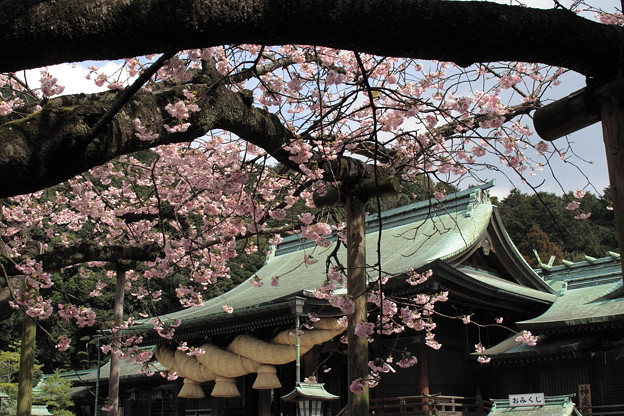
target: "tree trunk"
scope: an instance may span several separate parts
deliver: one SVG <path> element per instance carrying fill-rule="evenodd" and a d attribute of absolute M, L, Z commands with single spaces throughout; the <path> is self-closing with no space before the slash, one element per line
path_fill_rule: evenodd
<path fill-rule="evenodd" d="M 408 57 L 456 62 L 464 66 L 476 62 L 509 61 L 537 62 L 569 68 L 587 75 L 603 75 L 618 68 L 623 41 L 621 27 L 596 23 L 567 10 L 547 10 L 473 1 L 389 0 L 214 0 L 190 0 L 179 2 L 164 0 L 93 0 L 86 3 L 82 0 L 31 1 L 4 0 L 0 4 L 0 43 L 2 50 L 1 73 L 67 62 L 124 58 L 172 50 L 182 50 L 226 44 L 252 43 L 266 45 L 295 44 L 318 45 L 388 56 Z M 387 30 L 370 30 L 371 27 L 383 27 Z"/>
<path fill-rule="evenodd" d="M 17 416 L 30 416 L 32 408 L 32 396 L 34 371 L 36 336 L 36 322 L 29 316 L 24 313 L 22 331 L 22 336 L 20 356 L 20 366 L 18 383 Z M 34 295 L 36 289 L 30 287 L 30 292 Z"/>

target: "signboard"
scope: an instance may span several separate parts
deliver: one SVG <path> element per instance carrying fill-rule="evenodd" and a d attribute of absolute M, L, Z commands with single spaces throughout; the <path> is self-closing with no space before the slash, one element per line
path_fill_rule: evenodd
<path fill-rule="evenodd" d="M 579 384 L 578 387 L 579 406 L 579 410 L 585 415 L 591 413 L 591 409 L 592 405 L 591 400 L 591 388 L 590 384 Z"/>
<path fill-rule="evenodd" d="M 529 393 L 525 394 L 517 394 L 509 395 L 509 403 L 510 407 L 531 406 L 543 406 L 545 403 L 545 398 L 544 393 Z"/>

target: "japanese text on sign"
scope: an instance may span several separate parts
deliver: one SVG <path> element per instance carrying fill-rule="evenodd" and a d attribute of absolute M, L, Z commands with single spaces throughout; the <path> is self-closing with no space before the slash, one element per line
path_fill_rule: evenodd
<path fill-rule="evenodd" d="M 529 406 L 541 406 L 545 404 L 544 393 L 529 393 L 527 394 L 519 394 L 509 395 L 509 401 L 510 407 Z"/>

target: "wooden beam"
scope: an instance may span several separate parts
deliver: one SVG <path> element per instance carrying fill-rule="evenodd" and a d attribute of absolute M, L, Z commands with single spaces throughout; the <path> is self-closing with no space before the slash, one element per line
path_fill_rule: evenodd
<path fill-rule="evenodd" d="M 381 178 L 365 180 L 353 186 L 349 189 L 349 193 L 363 201 L 367 200 L 373 196 L 378 195 L 380 196 L 393 193 L 398 193 L 400 189 L 400 184 L 398 180 L 395 176 L 390 176 Z M 346 197 L 345 192 L 341 189 L 334 187 L 328 187 L 325 194 L 321 195 L 316 193 L 313 196 L 316 207 L 330 206 L 338 204 L 344 204 Z"/>
<path fill-rule="evenodd" d="M 591 86 L 578 90 L 563 98 L 536 110 L 533 117 L 535 130 L 541 138 L 548 141 L 552 141 L 572 133 L 589 126 L 601 120 L 601 114 L 600 110 L 601 104 L 617 91 L 618 85 L 616 80 L 608 80 L 610 81 L 597 82 Z"/>

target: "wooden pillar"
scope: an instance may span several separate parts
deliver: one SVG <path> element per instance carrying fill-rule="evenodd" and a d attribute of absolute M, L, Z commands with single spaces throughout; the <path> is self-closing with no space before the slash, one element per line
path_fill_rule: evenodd
<path fill-rule="evenodd" d="M 179 397 L 179 394 L 184 385 L 184 382 L 182 378 L 178 378 L 175 382 L 174 408 L 174 416 L 185 416 L 188 403 L 188 399 Z M 164 400 L 165 391 L 161 391 L 162 395 Z"/>
<path fill-rule="evenodd" d="M 320 374 L 314 374 L 314 372 L 317 368 L 319 364 L 319 356 L 321 353 L 322 345 L 315 345 L 306 353 L 302 356 L 303 364 L 302 370 L 304 377 L 308 377 L 314 375 L 316 375 L 318 381 L 320 382 L 319 378 Z"/>
<path fill-rule="evenodd" d="M 602 120 L 603 139 L 605 144 L 610 183 L 613 190 L 613 204 L 617 235 L 620 254 L 624 251 L 624 197 L 624 108 L 622 102 L 624 98 L 624 91 L 617 77 L 603 81 L 590 83 L 590 87 L 582 89 L 537 110 L 534 115 L 534 124 L 537 132 L 544 140 L 553 141 L 565 135 L 573 133 Z"/>
<path fill-rule="evenodd" d="M 257 416 L 271 416 L 271 389 L 257 389 L 258 399 L 258 407 Z"/>
<path fill-rule="evenodd" d="M 429 383 L 428 353 L 427 348 L 423 343 L 419 343 L 417 348 L 418 350 L 418 361 L 417 365 L 418 373 L 418 380 L 420 392 L 423 395 L 430 394 Z"/>
<path fill-rule="evenodd" d="M 349 316 L 348 323 L 348 384 L 359 378 L 364 379 L 368 377 L 368 338 L 355 336 L 354 329 L 358 324 L 367 322 L 366 269 L 365 230 L 365 206 L 363 202 L 354 196 L 348 196 L 346 203 L 347 239 L 347 294 L 355 303 L 355 312 Z M 365 386 L 363 394 L 355 394 L 349 390 L 348 411 L 350 416 L 369 416 L 369 389 Z"/>
<path fill-rule="evenodd" d="M 119 391 L 120 369 L 120 360 L 119 356 L 113 353 L 111 356 L 110 367 L 108 403 L 114 405 L 109 413 L 112 416 L 117 416 L 119 413 Z M 122 268 L 117 268 L 117 275 L 114 306 L 114 326 L 119 327 L 123 321 L 126 270 Z M 121 334 L 119 330 L 113 333 L 113 342 L 116 347 L 119 347 Z"/>
<path fill-rule="evenodd" d="M 624 247 L 624 106 L 619 98 L 614 95 L 610 95 L 603 100 L 601 104 L 601 114 L 603 137 L 606 153 L 610 183 L 612 190 L 614 215 L 620 255 Z"/>
<path fill-rule="evenodd" d="M 17 416 L 30 416 L 32 408 L 32 400 L 33 378 L 35 356 L 36 334 L 36 322 L 29 316 L 24 313 L 22 329 L 22 336 L 20 352 L 20 363 L 18 383 L 17 412 Z M 33 288 L 28 289 L 34 297 L 36 294 L 36 290 Z"/>
<path fill-rule="evenodd" d="M 224 414 L 225 399 L 221 397 L 216 397 L 212 396 L 212 415 L 215 416 L 223 416 Z"/>
<path fill-rule="evenodd" d="M 347 361 L 349 386 L 355 379 L 368 379 L 368 339 L 355 336 L 354 330 L 358 323 L 367 323 L 367 295 L 365 236 L 365 219 L 366 213 L 364 201 L 374 195 L 379 196 L 398 192 L 400 186 L 396 177 L 383 177 L 365 180 L 349 186 L 345 186 L 341 189 L 330 187 L 325 195 L 314 194 L 315 205 L 319 207 L 341 203 L 345 202 L 346 208 L 347 236 L 347 294 L 355 303 L 355 311 L 348 319 L 348 356 Z M 348 400 L 348 416 L 369 416 L 369 394 L 368 387 L 364 387 L 364 394 L 354 394 L 349 389 Z"/>
<path fill-rule="evenodd" d="M 251 373 L 253 374 L 248 374 L 242 377 L 242 394 L 244 403 L 243 404 L 243 411 L 245 415 L 256 415 L 260 416 L 259 409 L 258 394 L 259 390 L 253 389 L 252 385 L 253 385 L 255 374 Z"/>
<path fill-rule="evenodd" d="M 417 368 L 418 374 L 418 382 L 420 394 L 424 396 L 428 396 L 430 393 L 429 382 L 428 353 L 426 345 L 422 342 L 417 344 L 418 358 Z M 428 414 L 432 410 L 429 405 L 430 401 L 429 397 L 424 397 L 422 400 L 422 411 Z"/>

